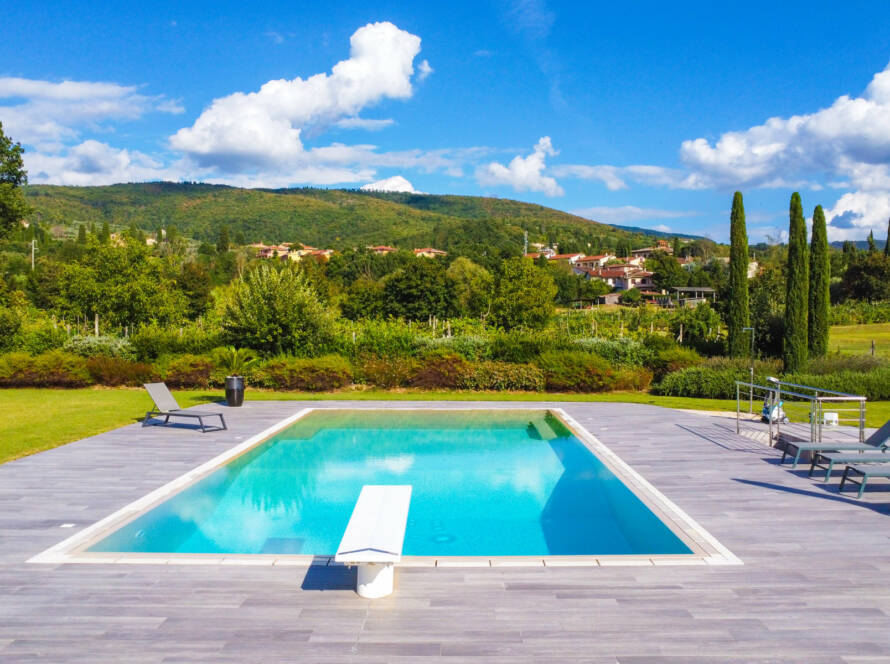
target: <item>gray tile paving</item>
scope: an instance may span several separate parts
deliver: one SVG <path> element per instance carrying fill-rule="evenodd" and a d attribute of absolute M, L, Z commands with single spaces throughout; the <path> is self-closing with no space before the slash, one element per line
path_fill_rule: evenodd
<path fill-rule="evenodd" d="M 349 588 L 349 571 L 335 568 L 91 564 L 35 565 L 25 560 L 305 406 L 342 407 L 347 403 L 255 402 L 227 413 L 230 431 L 204 434 L 184 428 L 124 428 L 0 466 L 0 662 L 426 662 L 432 660 L 487 662 L 592 662 L 598 664 L 805 662 L 817 664 L 890 662 L 890 488 L 875 482 L 862 501 L 837 493 L 837 480 L 826 485 L 776 464 L 778 454 L 749 437 L 735 435 L 735 421 L 630 404 L 537 404 L 561 406 L 743 560 L 744 566 L 649 567 L 409 568 L 399 571 L 396 594 L 384 600 L 361 600 Z M 478 403 L 454 403 L 448 407 L 480 407 Z M 441 402 L 411 406 L 442 407 Z"/>

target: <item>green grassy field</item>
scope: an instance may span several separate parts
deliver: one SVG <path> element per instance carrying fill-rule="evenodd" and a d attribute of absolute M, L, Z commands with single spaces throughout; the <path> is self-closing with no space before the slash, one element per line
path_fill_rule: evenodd
<path fill-rule="evenodd" d="M 875 354 L 884 357 L 890 357 L 890 323 L 880 323 L 876 324 L 870 324 L 839 326 L 832 326 L 830 331 L 829 352 L 839 352 L 843 354 L 869 354 L 871 350 L 871 341 L 875 341 Z"/>
<path fill-rule="evenodd" d="M 0 392 L 0 463 L 55 447 L 138 421 L 152 405 L 143 389 L 95 389 L 87 388 L 70 390 L 30 389 L 7 389 Z M 617 402 L 641 403 L 673 408 L 725 411 L 735 411 L 735 401 L 654 396 L 644 393 L 567 394 L 502 393 L 415 391 L 388 392 L 375 390 L 328 393 L 290 393 L 250 390 L 247 398 L 253 400 L 391 400 L 518 401 Z M 174 393 L 181 406 L 186 407 L 220 400 L 223 394 L 217 390 L 188 390 Z M 890 417 L 890 402 L 873 402 L 868 405 L 868 426 L 879 426 Z"/>

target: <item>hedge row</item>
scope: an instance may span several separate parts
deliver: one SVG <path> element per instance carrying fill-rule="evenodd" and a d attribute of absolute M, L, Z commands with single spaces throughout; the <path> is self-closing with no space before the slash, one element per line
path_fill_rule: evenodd
<path fill-rule="evenodd" d="M 341 356 L 331 355 L 315 358 L 275 357 L 251 370 L 247 378 L 249 384 L 280 390 L 323 391 L 338 389 L 356 383 L 385 388 L 410 387 L 450 389 L 537 391 L 550 390 L 588 392 L 622 389 L 647 389 L 653 374 L 644 368 L 614 366 L 599 356 L 581 351 L 550 352 L 541 356 L 537 363 L 521 364 L 486 360 L 471 362 L 447 350 L 437 349 L 420 358 L 391 357 L 387 358 L 368 357 L 353 363 Z M 113 386 L 138 386 L 145 382 L 163 380 L 173 388 L 221 386 L 225 373 L 216 368 L 211 360 L 197 354 L 164 358 L 153 364 L 102 355 L 87 358 L 57 350 L 37 355 L 16 352 L 0 356 L 0 387 L 81 387 L 94 384 Z"/>

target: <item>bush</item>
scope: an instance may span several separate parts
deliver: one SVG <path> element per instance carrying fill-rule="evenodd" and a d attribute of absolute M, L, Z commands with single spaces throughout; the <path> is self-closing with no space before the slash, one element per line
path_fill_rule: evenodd
<path fill-rule="evenodd" d="M 209 353 L 213 349 L 222 345 L 221 333 L 216 330 L 211 331 L 195 325 L 180 327 L 165 327 L 152 323 L 139 328 L 128 338 L 137 359 L 141 361 L 153 360 L 166 355 L 191 354 L 200 354 Z"/>
<path fill-rule="evenodd" d="M 23 324 L 20 318 L 13 309 L 5 307 L 0 307 L 0 350 L 7 350 L 12 348 L 14 344 L 14 338 Z"/>
<path fill-rule="evenodd" d="M 358 366 L 356 373 L 356 378 L 359 382 L 383 388 L 407 387 L 411 378 L 417 371 L 420 363 L 415 358 L 394 356 L 385 358 L 373 357 L 364 358 Z"/>
<path fill-rule="evenodd" d="M 658 351 L 648 364 L 656 379 L 659 380 L 669 373 L 678 371 L 701 363 L 702 359 L 700 355 L 691 349 L 675 346 L 675 347 Z"/>
<path fill-rule="evenodd" d="M 431 388 L 446 388 L 451 389 L 459 387 L 461 379 L 465 369 L 466 362 L 461 356 L 444 349 L 440 349 L 426 353 L 419 363 L 418 368 L 410 378 L 409 383 L 412 387 Z"/>
<path fill-rule="evenodd" d="M 528 391 L 542 391 L 546 385 L 543 372 L 538 366 L 492 361 L 483 361 L 464 365 L 458 383 L 460 388 L 475 390 L 505 390 Z"/>
<path fill-rule="evenodd" d="M 503 332 L 495 335 L 491 342 L 490 353 L 490 359 L 508 362 L 525 363 L 531 362 L 544 351 L 553 349 L 554 344 L 553 337 L 543 333 L 511 332 Z"/>
<path fill-rule="evenodd" d="M 34 355 L 41 354 L 51 350 L 62 348 L 67 339 L 67 332 L 60 326 L 54 325 L 44 318 L 35 322 L 24 322 L 19 331 L 13 346 Z"/>
<path fill-rule="evenodd" d="M 811 360 L 806 366 L 803 373 L 821 375 L 846 371 L 867 372 L 887 367 L 890 363 L 885 359 L 877 356 L 867 355 L 830 355 Z"/>
<path fill-rule="evenodd" d="M 489 355 L 491 348 L 490 339 L 480 335 L 462 335 L 447 337 L 417 337 L 417 344 L 420 348 L 425 350 L 444 349 L 457 354 L 468 360 L 474 361 L 486 359 Z"/>
<path fill-rule="evenodd" d="M 341 356 L 329 355 L 316 358 L 298 358 L 283 356 L 271 359 L 256 372 L 256 378 L 261 385 L 274 389 L 308 391 L 323 391 L 341 388 L 351 384 L 353 377 L 352 370 L 347 360 Z"/>
<path fill-rule="evenodd" d="M 591 392 L 632 389 L 641 390 L 648 387 L 652 379 L 652 373 L 645 369 L 613 367 L 607 360 L 594 354 L 578 351 L 550 351 L 541 355 L 537 362 L 544 374 L 547 389 L 554 391 Z"/>
<path fill-rule="evenodd" d="M 835 304 L 830 307 L 830 325 L 847 325 L 877 323 L 885 323 L 890 322 L 890 302 L 871 303 L 864 301 L 850 301 L 839 304 Z"/>
<path fill-rule="evenodd" d="M 866 372 L 852 371 L 842 371 L 826 374 L 797 373 L 783 376 L 783 380 L 794 383 L 814 386 L 829 390 L 864 396 L 871 401 L 880 401 L 890 399 L 890 367 L 884 367 Z M 827 404 L 825 409 L 830 409 Z"/>
<path fill-rule="evenodd" d="M 7 387 L 84 387 L 92 382 L 84 359 L 78 356 L 55 350 L 34 356 L 27 353 L 19 352 L 0 356 L 0 385 Z"/>
<path fill-rule="evenodd" d="M 734 399 L 736 395 L 735 380 L 748 380 L 749 376 L 743 369 L 720 369 L 704 366 L 698 366 L 684 369 L 666 375 L 651 391 L 655 394 L 669 396 L 722 399 Z"/>
<path fill-rule="evenodd" d="M 183 388 L 195 387 L 204 388 L 208 387 L 214 367 L 212 360 L 202 356 L 188 354 L 170 358 L 166 363 L 164 374 L 164 380 L 170 387 Z"/>
<path fill-rule="evenodd" d="M 607 339 L 599 338 L 582 338 L 574 340 L 575 344 L 585 351 L 594 353 L 614 364 L 630 366 L 646 366 L 654 359 L 654 351 L 649 347 L 638 341 L 628 338 Z"/>
<path fill-rule="evenodd" d="M 130 360 L 135 359 L 135 353 L 133 347 L 127 339 L 110 336 L 90 336 L 76 335 L 71 337 L 65 342 L 63 349 L 67 352 L 75 354 L 85 358 L 100 356 Z"/>
<path fill-rule="evenodd" d="M 366 319 L 358 323 L 343 325 L 339 329 L 337 347 L 340 353 L 349 357 L 356 358 L 367 356 L 388 357 L 416 355 L 419 343 L 417 326 L 397 319 L 390 320 Z"/>
<path fill-rule="evenodd" d="M 86 363 L 87 369 L 93 381 L 99 384 L 109 386 L 127 386 L 138 387 L 145 383 L 159 381 L 159 374 L 150 364 L 130 361 L 120 358 L 98 355 L 87 359 Z"/>

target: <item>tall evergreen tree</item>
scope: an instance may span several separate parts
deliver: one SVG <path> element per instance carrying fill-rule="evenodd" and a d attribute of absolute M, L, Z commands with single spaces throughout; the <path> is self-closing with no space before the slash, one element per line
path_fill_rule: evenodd
<path fill-rule="evenodd" d="M 825 216 L 821 205 L 814 209 L 810 253 L 809 276 L 808 339 L 809 357 L 820 357 L 826 354 L 828 347 L 829 329 L 830 285 L 830 260 Z"/>
<path fill-rule="evenodd" d="M 674 236 L 672 243 L 672 252 L 675 257 L 679 258 L 682 246 L 679 237 Z"/>
<path fill-rule="evenodd" d="M 750 325 L 748 282 L 747 276 L 749 261 L 748 242 L 742 193 L 738 191 L 734 194 L 731 213 L 729 278 L 728 282 L 729 298 L 727 313 L 728 339 L 730 356 L 741 357 L 745 356 L 750 346 L 750 340 L 742 330 Z"/>
<path fill-rule="evenodd" d="M 788 245 L 785 322 L 783 345 L 783 363 L 786 372 L 796 371 L 801 368 L 807 359 L 808 331 L 808 265 L 806 227 L 799 192 L 793 192 L 791 199 L 789 213 L 790 220 Z"/>
<path fill-rule="evenodd" d="M 224 226 L 220 229 L 216 247 L 216 248 L 219 253 L 224 253 L 228 251 L 230 242 L 229 239 L 229 232 L 227 226 Z"/>
<path fill-rule="evenodd" d="M 84 224 L 80 224 L 78 229 L 77 242 L 79 244 L 86 244 L 87 238 L 86 231 L 86 227 Z"/>
<path fill-rule="evenodd" d="M 868 248 L 868 252 L 873 253 L 877 251 L 877 250 L 873 232 L 871 230 L 867 238 Z"/>
<path fill-rule="evenodd" d="M 101 228 L 99 236 L 99 241 L 103 244 L 107 244 L 110 240 L 111 233 L 110 228 L 108 222 L 104 222 Z"/>
<path fill-rule="evenodd" d="M 890 220 L 888 220 L 888 226 L 887 239 L 885 243 L 884 254 L 890 258 Z"/>

